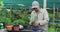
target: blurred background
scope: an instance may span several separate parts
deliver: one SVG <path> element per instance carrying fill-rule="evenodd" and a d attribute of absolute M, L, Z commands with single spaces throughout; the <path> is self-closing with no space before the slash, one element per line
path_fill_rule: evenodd
<path fill-rule="evenodd" d="M 34 0 L 0 0 L 0 29 L 5 29 L 7 25 L 8 26 L 8 25 L 22 25 L 25 26 L 26 29 L 30 29 L 29 22 L 30 20 L 29 19 L 30 19 L 30 15 L 32 11 L 31 6 L 32 6 L 32 3 Z M 60 9 L 59 9 L 60 8 L 60 0 L 46 0 L 46 8 L 49 14 L 49 18 L 51 19 L 49 20 L 49 26 L 48 25 L 49 29 L 48 30 L 49 30 L 49 32 L 60 32 Z M 40 3 L 40 6 L 43 9 L 44 7 L 43 6 L 44 6 L 44 0 L 35 0 L 38 1 Z M 2 22 L 3 24 L 1 24 Z M 4 24 L 4 25 L 3 24 Z M 3 26 L 2 25 L 3 25 Z"/>

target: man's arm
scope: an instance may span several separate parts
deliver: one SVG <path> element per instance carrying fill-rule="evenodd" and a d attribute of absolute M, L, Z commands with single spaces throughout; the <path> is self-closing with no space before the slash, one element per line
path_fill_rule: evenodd
<path fill-rule="evenodd" d="M 43 16 L 44 20 L 39 20 L 40 25 L 44 25 L 48 23 L 49 19 L 48 13 L 45 9 L 44 14 Z"/>
<path fill-rule="evenodd" d="M 30 16 L 30 20 L 29 24 L 31 25 L 34 20 L 34 13 L 33 10 Z"/>

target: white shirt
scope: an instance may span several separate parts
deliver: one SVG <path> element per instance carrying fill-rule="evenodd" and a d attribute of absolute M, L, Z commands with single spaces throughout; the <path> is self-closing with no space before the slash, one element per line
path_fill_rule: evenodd
<path fill-rule="evenodd" d="M 40 9 L 39 13 L 38 11 L 38 17 L 37 22 L 39 22 L 41 26 L 39 26 L 45 30 L 49 29 L 46 27 L 48 27 L 48 23 L 49 19 L 47 10 L 45 9 Z M 35 11 L 32 11 L 30 21 L 30 23 L 34 21 L 35 21 L 36 18 L 35 17 L 37 14 Z"/>

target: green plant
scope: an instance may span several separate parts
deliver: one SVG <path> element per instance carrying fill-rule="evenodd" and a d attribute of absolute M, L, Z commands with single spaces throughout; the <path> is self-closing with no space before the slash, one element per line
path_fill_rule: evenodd
<path fill-rule="evenodd" d="M 11 17 L 11 12 L 9 10 L 8 12 L 6 8 L 2 8 L 2 10 L 0 10 L 0 16 L 1 14 L 0 19 L 0 21 L 5 23 L 6 24 L 12 25 L 10 24 L 12 24 Z"/>
<path fill-rule="evenodd" d="M 28 14 L 24 14 L 21 19 L 15 20 L 14 20 L 13 24 L 20 24 L 25 25 L 23 24 L 28 24 L 29 20 L 29 15 Z"/>
<path fill-rule="evenodd" d="M 28 24 L 30 15 L 28 14 L 24 14 L 22 17 L 22 18 L 25 22 L 26 23 Z"/>
<path fill-rule="evenodd" d="M 11 25 L 12 23 L 11 18 L 6 18 L 6 22 L 4 23 Z"/>
<path fill-rule="evenodd" d="M 16 20 L 12 23 L 15 24 L 25 24 L 24 20 L 20 19 L 18 20 Z"/>

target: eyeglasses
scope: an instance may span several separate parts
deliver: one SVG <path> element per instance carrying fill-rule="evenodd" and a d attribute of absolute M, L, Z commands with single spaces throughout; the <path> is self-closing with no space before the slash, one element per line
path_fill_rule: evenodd
<path fill-rule="evenodd" d="M 37 9 L 38 8 L 33 8 L 33 10 Z"/>

